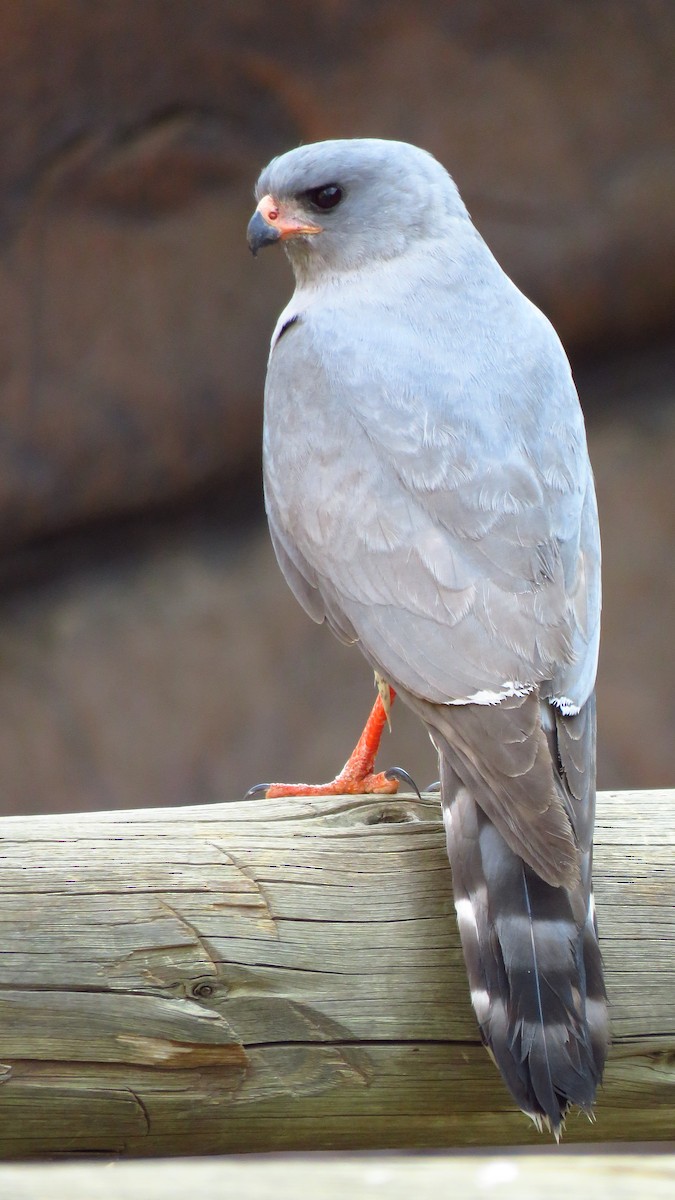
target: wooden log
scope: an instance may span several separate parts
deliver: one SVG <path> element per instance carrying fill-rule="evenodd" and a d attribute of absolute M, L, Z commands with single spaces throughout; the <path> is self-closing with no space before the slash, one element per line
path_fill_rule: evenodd
<path fill-rule="evenodd" d="M 257 801 L 181 809 L 2 819 L 0 827 L 0 1157 L 82 1153 L 163 1155 L 276 1150 L 394 1148 L 541 1143 L 541 1137 L 514 1106 L 477 1036 L 460 952 L 437 798 L 400 797 Z M 576 1114 L 567 1121 L 568 1141 L 675 1138 L 675 868 L 672 791 L 601 794 L 596 835 L 596 898 L 611 1001 L 613 1047 L 594 1123 Z"/>
<path fill-rule="evenodd" d="M 318 1197 L 322 1200 L 380 1200 L 432 1200 L 439 1196 L 459 1197 L 463 1200 L 542 1200 L 568 1200 L 572 1194 L 587 1200 L 671 1200 L 675 1192 L 675 1154 L 561 1154 L 500 1156 L 469 1155 L 371 1155 L 253 1156 L 246 1158 L 157 1161 L 0 1166 L 0 1194 L 15 1200 L 150 1200 L 183 1200 L 187 1196 L 231 1196 L 241 1200 L 297 1200 L 298 1196 Z"/>

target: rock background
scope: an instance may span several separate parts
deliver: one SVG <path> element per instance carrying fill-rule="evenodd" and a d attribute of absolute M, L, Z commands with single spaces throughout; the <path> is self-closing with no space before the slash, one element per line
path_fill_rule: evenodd
<path fill-rule="evenodd" d="M 0 7 L 0 382 L 0 813 L 196 802 L 237 796 L 252 782 L 269 777 L 322 778 L 342 764 L 373 691 L 361 660 L 307 620 L 284 587 L 268 546 L 259 504 L 260 401 L 268 335 L 290 285 L 282 254 L 251 262 L 243 239 L 255 176 L 270 156 L 304 140 L 366 134 L 407 138 L 427 146 L 450 167 L 482 232 L 515 279 L 551 316 L 570 350 L 587 414 L 605 536 L 605 619 L 600 688 L 600 781 L 603 786 L 671 785 L 675 679 L 671 614 L 675 597 L 672 483 L 675 472 L 675 362 L 672 321 L 675 286 L 675 169 L 672 88 L 675 12 L 669 0 L 601 0 L 589 6 L 515 0 L 402 3 L 292 0 L 271 19 L 267 3 L 167 0 L 23 0 Z M 427 782 L 434 772 L 432 753 L 416 724 L 398 711 L 387 753 Z"/>

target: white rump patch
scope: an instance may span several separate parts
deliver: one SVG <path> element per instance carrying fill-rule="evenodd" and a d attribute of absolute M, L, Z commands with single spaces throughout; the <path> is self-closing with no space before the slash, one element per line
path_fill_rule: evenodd
<path fill-rule="evenodd" d="M 572 716 L 577 715 L 580 711 L 580 706 L 568 697 L 561 696 L 559 697 L 551 697 L 549 701 L 552 705 L 556 706 L 564 716 Z"/>
<path fill-rule="evenodd" d="M 535 685 L 527 685 L 518 681 L 508 680 L 499 685 L 501 691 L 480 690 L 466 697 L 445 702 L 450 705 L 461 705 L 470 704 L 489 705 L 496 704 L 507 698 L 517 697 L 521 699 L 533 691 Z"/>

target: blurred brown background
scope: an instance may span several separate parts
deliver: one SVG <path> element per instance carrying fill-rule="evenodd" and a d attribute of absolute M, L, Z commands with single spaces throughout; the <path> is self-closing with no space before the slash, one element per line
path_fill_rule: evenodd
<path fill-rule="evenodd" d="M 261 395 L 269 333 L 291 283 L 282 253 L 251 260 L 244 242 L 254 179 L 269 157 L 302 141 L 338 136 L 389 136 L 418 142 L 439 156 L 455 176 L 478 226 L 515 280 L 554 320 L 570 352 L 587 416 L 604 532 L 605 618 L 599 696 L 602 787 L 673 785 L 672 747 L 675 712 L 673 504 L 675 469 L 675 151 L 672 68 L 675 57 L 675 9 L 671 1 L 463 0 L 416 3 L 343 0 L 229 3 L 225 0 L 15 0 L 0 6 L 0 372 L 0 812 L 13 813 L 198 802 L 234 798 L 259 779 L 324 779 L 343 764 L 374 692 L 363 660 L 306 618 L 284 586 L 268 545 L 260 498 Z M 401 762 L 424 784 L 435 776 L 431 747 L 406 712 L 397 711 L 381 765 Z"/>

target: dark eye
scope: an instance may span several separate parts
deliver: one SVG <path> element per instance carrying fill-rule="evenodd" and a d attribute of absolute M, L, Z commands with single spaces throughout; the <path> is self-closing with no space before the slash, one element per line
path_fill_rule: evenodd
<path fill-rule="evenodd" d="M 329 184 L 321 187 L 308 190 L 306 194 L 313 207 L 323 211 L 329 210 L 337 206 L 341 200 L 343 195 L 342 189 L 337 184 Z"/>

